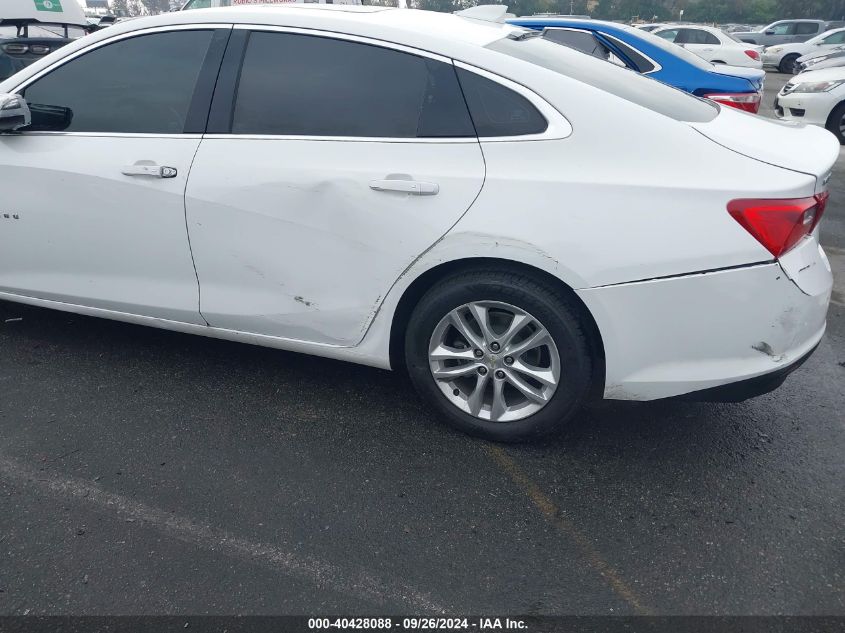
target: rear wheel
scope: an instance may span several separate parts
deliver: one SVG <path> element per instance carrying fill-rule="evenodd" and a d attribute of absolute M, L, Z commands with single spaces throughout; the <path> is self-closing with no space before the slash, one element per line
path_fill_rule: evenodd
<path fill-rule="evenodd" d="M 793 74 L 794 70 L 795 63 L 799 56 L 800 55 L 795 54 L 791 54 L 784 57 L 781 61 L 779 65 L 779 69 L 781 73 L 789 74 Z"/>
<path fill-rule="evenodd" d="M 826 128 L 838 137 L 840 144 L 845 145 L 845 102 L 842 102 L 834 108 L 828 118 Z"/>
<path fill-rule="evenodd" d="M 556 289 L 529 276 L 504 270 L 490 270 L 459 273 L 442 281 L 429 290 L 414 309 L 406 332 L 405 351 L 407 370 L 418 392 L 445 421 L 464 432 L 498 441 L 520 441 L 559 431 L 577 411 L 589 392 L 592 372 L 590 346 L 579 310 L 572 299 Z"/>

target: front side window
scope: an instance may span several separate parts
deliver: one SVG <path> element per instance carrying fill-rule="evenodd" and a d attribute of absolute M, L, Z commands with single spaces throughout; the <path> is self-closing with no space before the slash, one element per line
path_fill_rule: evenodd
<path fill-rule="evenodd" d="M 795 33 L 795 23 L 781 23 L 773 26 L 770 30 L 772 30 L 774 35 L 790 35 Z"/>
<path fill-rule="evenodd" d="M 675 42 L 679 32 L 678 29 L 668 29 L 655 33 L 657 36 L 671 42 Z"/>
<path fill-rule="evenodd" d="M 32 109 L 32 126 L 27 130 L 40 131 L 177 134 L 183 132 L 196 83 L 213 34 L 211 30 L 182 30 L 137 36 L 105 45 L 69 61 L 27 86 L 23 94 Z"/>
<path fill-rule="evenodd" d="M 845 43 L 845 31 L 840 31 L 829 36 L 823 39 L 822 43 L 826 45 L 830 45 L 841 44 Z"/>
<path fill-rule="evenodd" d="M 237 134 L 405 138 L 473 137 L 475 133 L 452 65 L 412 54 L 362 43 L 324 37 L 286 33 L 254 32 L 250 36 L 243 62 L 234 110 L 231 132 Z"/>

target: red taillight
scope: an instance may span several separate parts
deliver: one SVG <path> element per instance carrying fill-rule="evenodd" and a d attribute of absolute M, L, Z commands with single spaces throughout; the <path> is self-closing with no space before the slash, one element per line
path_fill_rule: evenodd
<path fill-rule="evenodd" d="M 761 97 L 759 93 L 714 93 L 703 95 L 706 97 L 719 103 L 740 109 L 741 110 L 756 114 L 760 108 Z"/>
<path fill-rule="evenodd" d="M 824 211 L 829 194 L 825 192 L 811 197 L 796 199 L 740 199 L 729 202 L 727 208 L 732 217 L 754 237 L 776 258 L 781 256 L 794 246 L 805 236 L 810 234 L 818 224 Z"/>
<path fill-rule="evenodd" d="M 745 54 L 752 59 L 755 60 L 759 61 L 760 60 L 760 56 L 757 50 L 744 50 Z"/>

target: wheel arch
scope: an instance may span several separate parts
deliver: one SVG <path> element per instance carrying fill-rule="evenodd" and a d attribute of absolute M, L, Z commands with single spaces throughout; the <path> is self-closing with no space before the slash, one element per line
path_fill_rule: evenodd
<path fill-rule="evenodd" d="M 842 108 L 845 103 L 845 99 L 842 99 L 833 107 L 828 115 L 825 124 L 825 128 L 830 131 L 830 127 L 833 122 L 834 116 L 840 108 Z"/>
<path fill-rule="evenodd" d="M 440 281 L 453 274 L 471 270 L 488 269 L 514 271 L 530 276 L 567 296 L 578 309 L 584 325 L 587 330 L 594 361 L 590 399 L 599 399 L 603 396 L 606 373 L 604 344 L 596 321 L 589 309 L 571 287 L 558 277 L 540 268 L 514 260 L 489 257 L 473 257 L 444 262 L 423 272 L 405 288 L 394 310 L 390 329 L 389 346 L 390 366 L 396 371 L 405 372 L 404 340 L 410 318 L 414 308 L 427 291 Z"/>

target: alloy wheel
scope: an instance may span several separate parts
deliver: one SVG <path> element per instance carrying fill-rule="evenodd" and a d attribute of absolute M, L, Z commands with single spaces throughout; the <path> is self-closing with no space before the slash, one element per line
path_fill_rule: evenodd
<path fill-rule="evenodd" d="M 494 301 L 476 301 L 459 306 L 442 318 L 434 330 L 429 343 L 429 365 L 436 384 L 451 403 L 463 411 L 481 419 L 497 422 L 516 421 L 532 415 L 548 404 L 557 389 L 560 379 L 560 355 L 551 334 L 535 317 L 513 305 Z"/>

